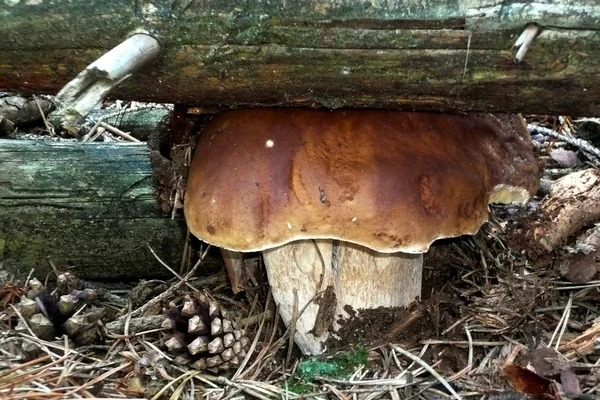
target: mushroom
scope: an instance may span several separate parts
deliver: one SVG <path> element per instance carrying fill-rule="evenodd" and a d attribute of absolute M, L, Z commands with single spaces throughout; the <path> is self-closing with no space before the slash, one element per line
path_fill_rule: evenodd
<path fill-rule="evenodd" d="M 208 123 L 199 140 L 189 174 L 184 209 L 189 230 L 202 241 L 236 252 L 262 252 L 269 282 L 284 324 L 295 322 L 295 341 L 305 354 L 319 354 L 326 350 L 326 341 L 339 327 L 338 321 L 352 309 L 360 314 L 379 307 L 403 307 L 420 298 L 423 254 L 435 240 L 475 233 L 487 219 L 489 203 L 526 202 L 537 188 L 540 173 L 533 157 L 531 140 L 523 119 L 517 115 L 461 115 L 375 110 L 247 109 L 223 112 Z"/>

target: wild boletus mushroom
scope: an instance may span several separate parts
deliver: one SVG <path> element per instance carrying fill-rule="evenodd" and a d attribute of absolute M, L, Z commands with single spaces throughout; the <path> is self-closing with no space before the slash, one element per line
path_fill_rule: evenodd
<path fill-rule="evenodd" d="M 475 233 L 487 219 L 489 203 L 526 202 L 537 188 L 538 174 L 527 129 L 521 116 L 499 115 L 459 115 L 373 110 L 250 109 L 224 112 L 209 122 L 199 140 L 190 171 L 184 209 L 190 231 L 200 239 L 219 247 L 239 252 L 262 252 L 272 292 L 284 322 L 288 324 L 296 317 L 296 342 L 305 354 L 316 354 L 325 351 L 325 341 L 336 329 L 339 316 L 347 316 L 348 306 L 360 313 L 376 308 L 406 306 L 420 296 L 423 254 L 436 239 Z"/>

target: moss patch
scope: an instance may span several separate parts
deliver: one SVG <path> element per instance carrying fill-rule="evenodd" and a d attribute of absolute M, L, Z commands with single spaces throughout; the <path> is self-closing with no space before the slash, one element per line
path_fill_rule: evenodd
<path fill-rule="evenodd" d="M 308 384 L 314 381 L 316 377 L 320 376 L 341 379 L 348 378 L 359 366 L 367 364 L 368 360 L 368 353 L 365 348 L 361 347 L 348 352 L 341 352 L 332 357 L 314 357 L 300 362 L 296 371 L 295 375 L 288 380 L 288 390 L 300 394 L 309 392 L 311 388 Z"/>

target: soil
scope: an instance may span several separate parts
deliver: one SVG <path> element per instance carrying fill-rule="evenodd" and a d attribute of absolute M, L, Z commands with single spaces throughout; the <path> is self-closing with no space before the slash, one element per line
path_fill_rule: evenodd
<path fill-rule="evenodd" d="M 382 307 L 367 311 L 361 310 L 357 311 L 348 306 L 344 309 L 351 317 L 339 319 L 340 328 L 336 333 L 337 337 L 328 339 L 327 347 L 333 349 L 344 348 L 350 343 L 360 344 L 366 347 L 375 347 L 393 341 L 400 342 L 410 347 L 417 346 L 420 341 L 439 337 L 443 328 L 451 325 L 460 317 L 460 307 L 464 302 L 459 293 L 447 290 L 448 283 L 460 284 L 460 268 L 470 268 L 476 264 L 476 260 L 470 257 L 465 257 L 456 250 L 456 245 L 460 245 L 461 239 L 442 240 L 432 247 L 425 256 L 422 295 L 421 301 L 404 308 L 388 308 Z M 446 335 L 444 339 L 451 339 L 451 335 Z M 400 329 L 399 333 L 394 334 Z"/>

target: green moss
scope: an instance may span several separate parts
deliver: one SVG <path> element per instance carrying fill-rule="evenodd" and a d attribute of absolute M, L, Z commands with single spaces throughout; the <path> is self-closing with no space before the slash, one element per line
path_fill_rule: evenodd
<path fill-rule="evenodd" d="M 360 347 L 352 351 L 339 353 L 332 357 L 314 357 L 308 360 L 302 361 L 298 366 L 296 374 L 289 379 L 288 384 L 288 390 L 301 394 L 306 393 L 311 389 L 309 385 L 317 376 L 321 376 L 342 379 L 348 378 L 358 367 L 367 363 L 368 359 L 368 351 L 364 348 Z"/>
<path fill-rule="evenodd" d="M 297 383 L 290 383 L 288 380 L 288 385 L 287 390 L 294 393 L 301 394 L 306 394 L 311 392 L 311 386 L 307 384 L 299 382 Z M 291 377 L 290 380 L 292 379 Z"/>

